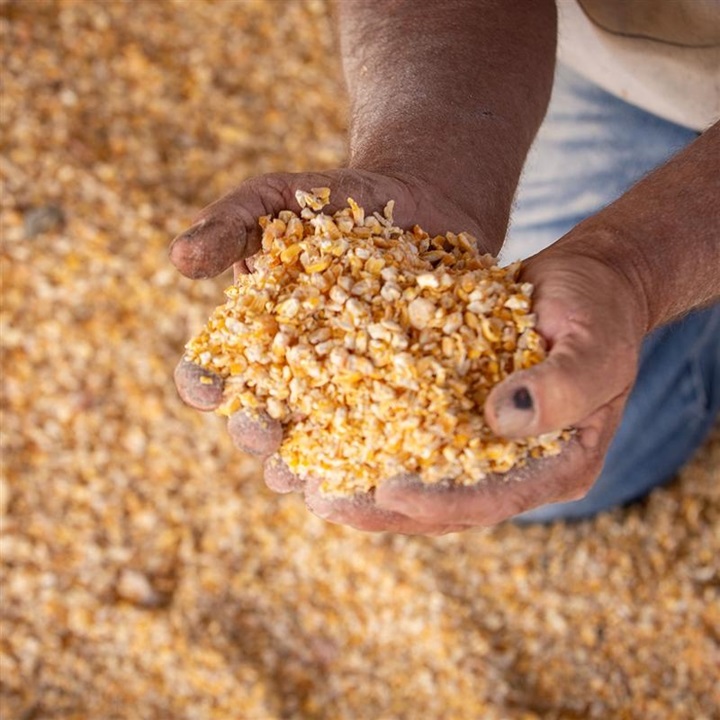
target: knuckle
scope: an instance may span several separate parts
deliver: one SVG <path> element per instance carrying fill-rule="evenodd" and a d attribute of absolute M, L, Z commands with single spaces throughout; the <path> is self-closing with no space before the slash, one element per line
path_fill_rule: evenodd
<path fill-rule="evenodd" d="M 265 208 L 268 213 L 288 204 L 294 197 L 294 193 L 291 186 L 294 185 L 291 175 L 282 173 L 273 173 L 253 178 L 250 182 L 250 186 L 257 195 L 259 200 L 264 204 Z"/>

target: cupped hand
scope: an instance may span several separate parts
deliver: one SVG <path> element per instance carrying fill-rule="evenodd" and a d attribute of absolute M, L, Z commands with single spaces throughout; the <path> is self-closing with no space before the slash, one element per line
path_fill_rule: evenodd
<path fill-rule="evenodd" d="M 549 352 L 545 361 L 529 369 L 514 373 L 490 392 L 484 410 L 487 423 L 497 435 L 507 438 L 523 438 L 571 427 L 576 431 L 557 456 L 528 462 L 524 467 L 468 487 L 448 485 L 428 486 L 411 477 L 397 479 L 380 485 L 375 492 L 375 507 L 411 518 L 420 525 L 477 527 L 492 525 L 547 503 L 576 501 L 585 496 L 597 478 L 635 379 L 639 353 L 646 326 L 646 311 L 642 299 L 623 271 L 581 251 L 585 238 L 574 251 L 571 243 L 561 243 L 538 254 L 524 265 L 521 278 L 535 285 L 534 309 L 538 317 L 538 329 L 547 341 Z M 349 520 L 339 513 L 337 520 Z"/>
<path fill-rule="evenodd" d="M 296 191 L 328 186 L 331 191 L 331 204 L 323 211 L 331 213 L 344 205 L 350 196 L 368 212 L 381 211 L 390 198 L 395 201 L 393 213 L 396 224 L 403 228 L 418 224 L 431 234 L 466 231 L 481 237 L 476 221 L 428 183 L 408 176 L 392 176 L 352 169 L 339 169 L 322 173 L 272 174 L 250 179 L 201 211 L 190 228 L 174 239 L 170 249 L 170 259 L 185 276 L 196 279 L 213 277 L 232 267 L 236 276 L 252 271 L 252 258 L 261 248 L 261 234 L 258 218 L 288 209 L 299 210 L 295 196 Z M 235 445 L 241 450 L 265 458 L 265 481 L 277 493 L 304 489 L 309 506 L 327 515 L 327 501 L 318 493 L 316 484 L 311 481 L 306 484 L 290 472 L 276 454 L 282 440 L 282 426 L 263 412 L 252 416 L 240 411 L 228 419 L 228 431 Z M 182 359 L 175 371 L 175 381 L 180 397 L 189 405 L 201 411 L 212 411 L 221 403 L 223 396 L 223 378 Z M 370 496 L 346 502 L 331 503 L 336 515 L 332 519 L 350 524 L 370 524 L 373 528 L 412 532 L 420 525 L 426 533 L 446 531 L 445 525 L 428 527 L 413 521 L 412 529 L 398 513 L 376 510 Z"/>
<path fill-rule="evenodd" d="M 521 279 L 535 285 L 534 309 L 538 317 L 538 329 L 548 343 L 548 359 L 533 368 L 513 374 L 491 392 L 485 406 L 485 419 L 497 436 L 520 439 L 573 426 L 575 432 L 558 456 L 528 462 L 524 467 L 468 487 L 449 483 L 427 486 L 411 475 L 388 479 L 369 494 L 340 499 L 321 493 L 314 478 L 304 482 L 290 472 L 276 453 L 282 440 L 282 427 L 263 412 L 254 418 L 239 412 L 228 420 L 228 430 L 237 448 L 264 458 L 265 482 L 276 492 L 303 491 L 309 509 L 327 520 L 364 530 L 433 535 L 492 525 L 544 504 L 583 498 L 597 478 L 635 378 L 638 355 L 646 326 L 645 309 L 638 293 L 621 270 L 582 252 L 583 242 L 560 242 L 524 263 Z M 256 218 L 295 207 L 295 190 L 330 186 L 333 203 L 328 209 L 331 213 L 350 196 L 369 211 L 382 208 L 388 199 L 396 199 L 394 217 L 399 226 L 419 224 L 431 233 L 466 230 L 480 237 L 476 221 L 427 185 L 408 178 L 382 176 L 357 170 L 340 170 L 323 173 L 265 175 L 248 181 L 202 211 L 193 226 L 173 241 L 170 258 L 182 273 L 192 278 L 211 277 L 233 266 L 236 275 L 248 272 L 262 239 Z M 190 405 L 204 411 L 215 409 L 222 399 L 222 379 L 182 360 L 174 374 L 179 394 Z"/>

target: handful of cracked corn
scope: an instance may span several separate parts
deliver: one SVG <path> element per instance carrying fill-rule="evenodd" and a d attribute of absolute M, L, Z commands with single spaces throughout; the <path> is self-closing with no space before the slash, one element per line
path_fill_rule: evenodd
<path fill-rule="evenodd" d="M 513 372 L 541 362 L 546 354 L 531 311 L 531 284 L 516 282 L 520 262 L 500 269 L 492 256 L 479 254 L 473 238 L 464 233 L 432 237 L 416 226 L 409 232 L 393 225 L 391 200 L 382 214 L 367 215 L 353 200 L 331 216 L 322 212 L 331 195 L 326 187 L 295 193 L 302 212 L 282 211 L 277 218 L 261 217 L 262 251 L 254 260 L 254 273 L 242 276 L 226 292 L 227 302 L 216 309 L 201 333 L 186 345 L 186 359 L 225 378 L 224 401 L 217 412 L 228 416 L 238 411 L 267 414 L 282 423 L 285 435 L 279 453 L 293 474 L 318 478 L 325 493 L 346 495 L 370 490 L 386 479 L 410 473 L 429 484 L 445 480 L 471 485 L 491 474 L 503 474 L 533 458 L 558 454 L 564 434 L 560 432 L 517 441 L 496 437 L 484 421 L 483 404 L 492 387 Z"/>

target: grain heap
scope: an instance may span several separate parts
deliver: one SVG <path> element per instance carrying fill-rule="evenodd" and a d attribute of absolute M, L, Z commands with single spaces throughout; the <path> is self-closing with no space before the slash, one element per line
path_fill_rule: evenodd
<path fill-rule="evenodd" d="M 260 479 L 260 463 L 234 450 L 220 418 L 182 406 L 171 380 L 179 346 L 205 323 L 227 280 L 192 281 L 179 277 L 167 261 L 167 245 L 196 211 L 245 177 L 264 172 L 335 168 L 344 163 L 346 100 L 326 0 L 215 2 L 88 2 L 84 0 L 0 1 L 0 46 L 4 55 L 0 135 L 1 405 L 0 467 L 0 718 L 31 720 L 282 720 L 449 719 L 518 720 L 710 720 L 718 717 L 720 649 L 720 425 L 675 481 L 643 502 L 584 522 L 527 527 L 506 523 L 486 531 L 431 538 L 365 533 L 323 521 L 307 512 L 301 496 L 274 499 Z M 33 234 L 25 227 L 30 211 L 51 204 L 63 210 L 66 226 Z"/>
<path fill-rule="evenodd" d="M 254 274 L 243 276 L 225 292 L 230 300 L 216 310 L 205 329 L 186 346 L 186 358 L 225 378 L 225 401 L 218 411 L 227 416 L 237 411 L 266 412 L 286 427 L 280 454 L 291 470 L 302 477 L 311 473 L 323 481 L 323 490 L 342 494 L 369 490 L 384 478 L 415 472 L 427 484 L 447 479 L 464 484 L 475 483 L 491 473 L 505 473 L 528 458 L 556 454 L 560 448 L 560 432 L 516 442 L 495 437 L 483 419 L 483 406 L 490 389 L 510 373 L 541 361 L 545 354 L 530 306 L 531 284 L 516 282 L 519 263 L 500 269 L 491 255 L 481 255 L 467 233 L 431 237 L 417 226 L 407 232 L 393 225 L 391 201 L 382 214 L 367 215 L 353 200 L 332 216 L 320 212 L 330 199 L 328 188 L 296 193 L 301 215 L 285 210 L 276 218 L 262 217 L 263 251 L 256 259 Z"/>

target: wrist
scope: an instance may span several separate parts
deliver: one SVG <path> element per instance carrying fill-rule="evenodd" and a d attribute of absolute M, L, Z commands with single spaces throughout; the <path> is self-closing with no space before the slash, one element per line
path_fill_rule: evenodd
<path fill-rule="evenodd" d="M 561 247 L 577 248 L 579 252 L 595 257 L 624 277 L 633 289 L 637 303 L 644 308 L 646 333 L 697 308 L 720 300 L 720 286 L 717 269 L 720 264 L 720 242 L 718 238 L 718 219 L 720 215 L 720 177 L 717 172 L 717 159 L 720 148 L 720 121 L 665 164 L 644 178 L 613 203 L 575 228 L 556 244 Z"/>
<path fill-rule="evenodd" d="M 381 14 L 371 0 L 340 0 L 338 14 L 343 65 L 350 101 L 350 167 L 396 177 L 410 176 L 453 202 L 480 230 L 480 235 L 490 240 L 488 250 L 497 254 L 505 237 L 512 202 L 524 160 L 546 108 L 552 84 L 556 38 L 555 3 L 551 0 L 528 3 L 519 0 L 500 3 L 488 0 L 448 0 L 442 3 L 419 3 L 412 0 L 393 0 Z"/>

